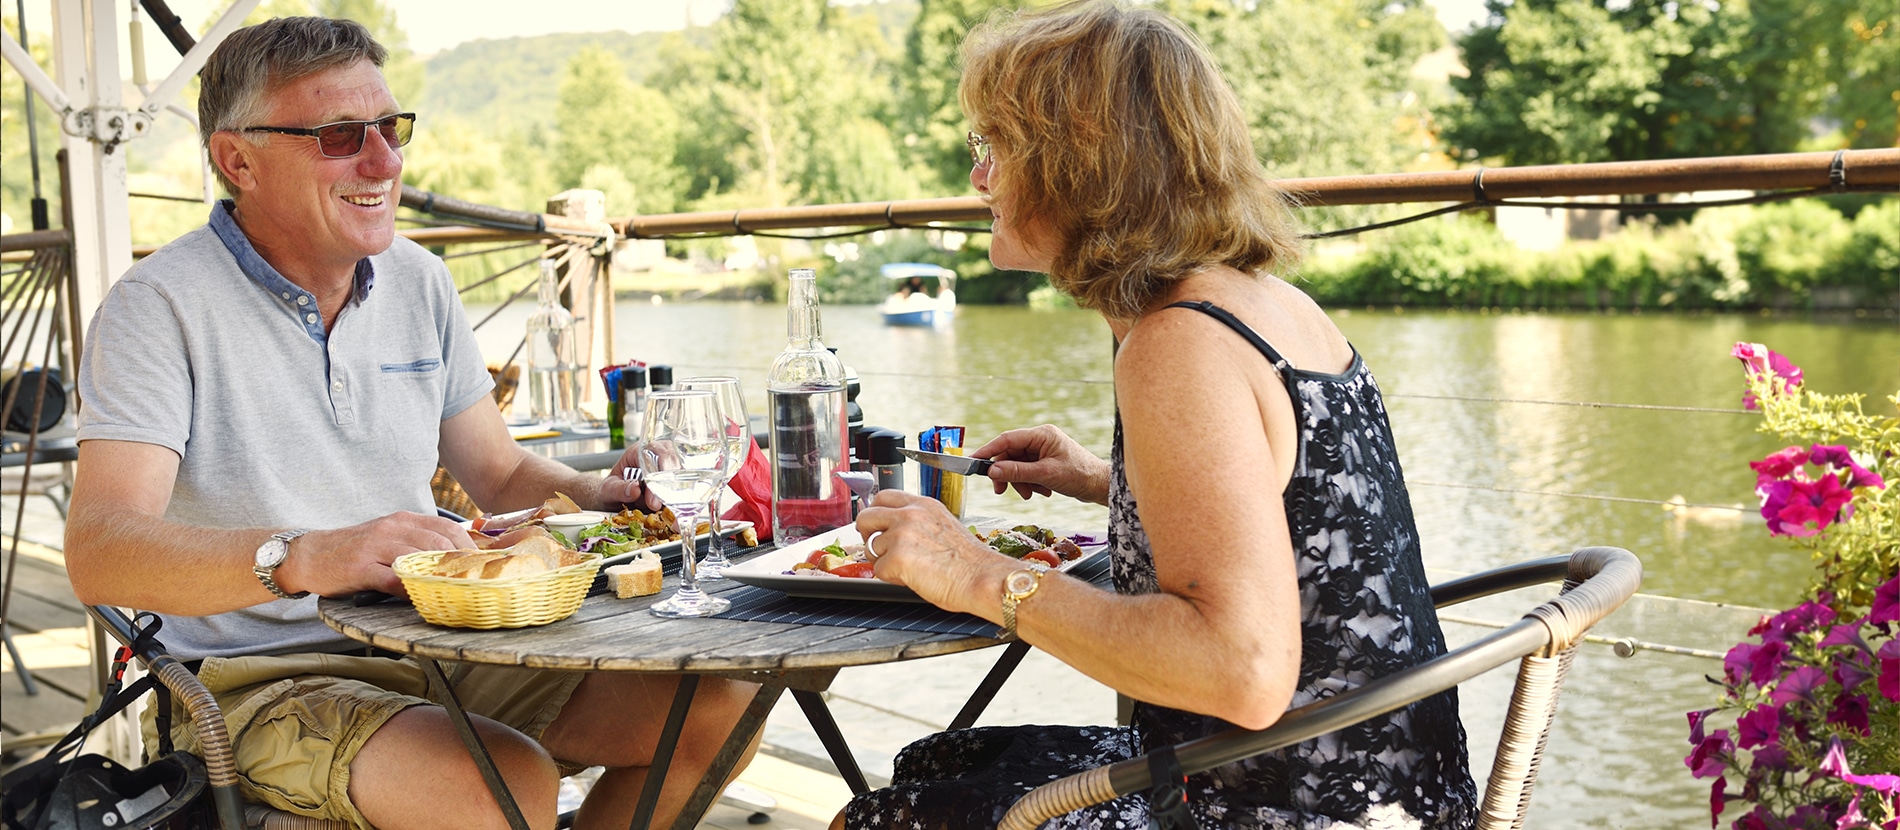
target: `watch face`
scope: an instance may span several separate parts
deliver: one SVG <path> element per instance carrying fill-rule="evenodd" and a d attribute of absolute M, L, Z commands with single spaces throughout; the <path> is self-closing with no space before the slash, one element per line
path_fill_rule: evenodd
<path fill-rule="evenodd" d="M 289 545 L 281 539 L 272 538 L 259 548 L 256 555 L 255 564 L 260 567 L 273 568 L 280 565 L 287 555 Z"/>
<path fill-rule="evenodd" d="M 1012 594 L 1023 594 L 1032 590 L 1037 584 L 1036 575 L 1028 571 L 1015 571 L 1006 577 L 1005 590 Z"/>

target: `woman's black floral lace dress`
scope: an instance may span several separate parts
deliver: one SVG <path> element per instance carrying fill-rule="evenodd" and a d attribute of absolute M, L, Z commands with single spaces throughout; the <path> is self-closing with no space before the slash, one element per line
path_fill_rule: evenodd
<path fill-rule="evenodd" d="M 1212 303 L 1176 304 L 1212 315 L 1248 339 L 1285 378 L 1300 421 L 1300 454 L 1284 503 L 1298 563 L 1303 627 L 1303 662 L 1293 707 L 1328 698 L 1445 652 L 1422 566 L 1419 542 L 1383 402 L 1373 377 L 1357 357 L 1345 374 L 1329 375 L 1294 370 L 1264 339 Z M 1201 827 L 1279 830 L 1334 828 L 1468 828 L 1475 823 L 1477 806 L 1454 689 L 1320 738 L 1189 777 L 1189 805 Z M 1055 778 L 1231 728 L 1221 719 L 1137 702 L 1131 727 L 989 727 L 937 734 L 904 748 L 896 761 L 892 786 L 856 797 L 847 808 L 851 828 L 991 828 L 1023 793 Z M 1123 473 L 1119 424 L 1112 459 L 1109 532 L 1116 590 L 1127 595 L 1158 590 L 1149 544 Z M 1050 820 L 1044 828 L 1147 828 L 1148 805 L 1140 793 Z"/>

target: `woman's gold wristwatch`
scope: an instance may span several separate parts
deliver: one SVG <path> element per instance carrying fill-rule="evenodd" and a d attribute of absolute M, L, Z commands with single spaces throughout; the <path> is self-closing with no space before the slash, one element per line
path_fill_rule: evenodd
<path fill-rule="evenodd" d="M 1017 609 L 1019 604 L 1033 596 L 1039 588 L 1041 579 L 1049 568 L 1045 563 L 1031 561 L 1025 568 L 1013 572 L 1006 576 L 1003 585 L 1002 612 L 1003 624 L 995 636 L 1000 640 L 1015 636 L 1017 625 Z"/>

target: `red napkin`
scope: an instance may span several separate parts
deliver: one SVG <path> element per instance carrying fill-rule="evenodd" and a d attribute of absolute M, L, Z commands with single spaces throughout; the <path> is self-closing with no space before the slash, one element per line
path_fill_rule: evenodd
<path fill-rule="evenodd" d="M 752 522 L 758 537 L 762 540 L 772 538 L 772 493 L 771 470 L 765 453 L 754 441 L 746 460 L 738 473 L 729 482 L 730 487 L 740 500 L 722 515 L 722 519 Z"/>

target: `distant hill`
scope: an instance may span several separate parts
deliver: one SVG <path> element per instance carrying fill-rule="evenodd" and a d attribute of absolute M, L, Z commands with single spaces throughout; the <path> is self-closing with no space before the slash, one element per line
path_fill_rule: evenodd
<path fill-rule="evenodd" d="M 660 43 L 672 33 L 610 31 L 468 41 L 424 60 L 425 84 L 414 109 L 428 116 L 471 123 L 532 124 L 554 111 L 562 75 L 571 57 L 588 46 L 599 46 L 618 57 L 634 81 L 641 82 L 660 67 Z M 707 27 L 695 27 L 680 33 L 697 45 L 711 44 L 711 30 Z"/>

